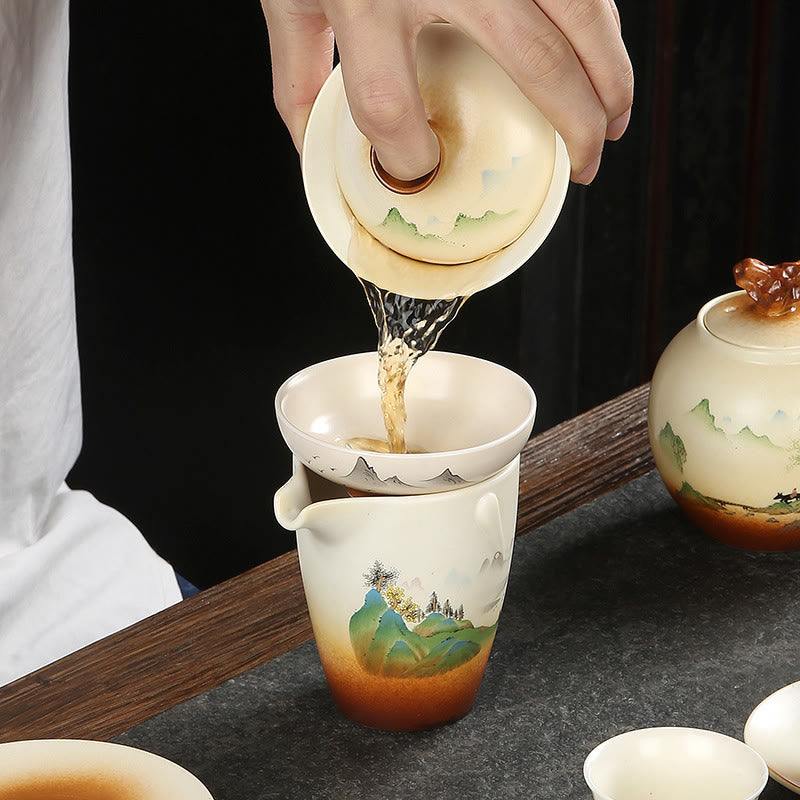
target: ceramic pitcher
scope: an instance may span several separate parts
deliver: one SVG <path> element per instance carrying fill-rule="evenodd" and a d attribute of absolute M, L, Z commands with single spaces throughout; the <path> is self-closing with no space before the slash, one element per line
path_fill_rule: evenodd
<path fill-rule="evenodd" d="M 461 717 L 472 707 L 490 654 L 506 589 L 515 534 L 519 475 L 519 456 L 486 481 L 445 492 L 413 496 L 350 496 L 345 488 L 321 478 L 294 459 L 293 477 L 275 494 L 275 514 L 282 527 L 297 532 L 298 553 L 310 616 L 322 665 L 335 703 L 346 716 L 368 726 L 388 730 L 412 730 L 434 727 Z"/>

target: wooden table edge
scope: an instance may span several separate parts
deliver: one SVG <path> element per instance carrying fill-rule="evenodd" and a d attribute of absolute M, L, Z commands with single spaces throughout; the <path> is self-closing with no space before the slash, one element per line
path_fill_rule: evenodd
<path fill-rule="evenodd" d="M 0 741 L 40 738 L 75 738 L 108 739 L 165 710 L 213 688 L 231 678 L 283 654 L 312 638 L 296 551 L 291 551 L 63 658 L 0 689 Z M 647 431 L 648 384 L 643 385 L 531 438 L 522 452 L 518 536 L 653 469 Z"/>

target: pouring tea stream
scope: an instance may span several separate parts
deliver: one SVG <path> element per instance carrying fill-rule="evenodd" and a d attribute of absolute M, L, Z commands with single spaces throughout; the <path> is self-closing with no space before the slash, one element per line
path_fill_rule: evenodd
<path fill-rule="evenodd" d="M 432 349 L 467 297 L 500 281 L 524 264 L 548 235 L 563 204 L 571 172 L 566 147 L 554 129 L 491 58 L 452 25 L 437 22 L 419 35 L 418 74 L 421 93 L 442 149 L 438 169 L 420 186 L 399 188 L 381 170 L 350 114 L 338 66 L 316 98 L 308 121 L 302 155 L 303 178 L 311 213 L 325 240 L 364 287 L 379 331 L 379 353 L 348 356 L 308 367 L 287 380 L 276 394 L 276 412 L 281 431 L 293 454 L 293 476 L 275 495 L 275 515 L 283 527 L 296 532 L 300 565 L 317 647 L 333 699 L 345 716 L 379 729 L 402 730 L 428 728 L 457 719 L 471 709 L 489 656 L 505 592 L 516 526 L 520 452 L 531 433 L 536 407 L 534 391 L 519 375 L 491 362 Z"/>
<path fill-rule="evenodd" d="M 358 130 L 350 113 L 339 67 L 331 74 L 311 110 L 301 158 L 306 192 L 313 217 L 327 243 L 363 284 L 379 330 L 380 380 L 390 451 L 405 452 L 403 388 L 414 363 L 430 349 L 468 297 L 500 280 L 524 264 L 548 234 L 562 207 L 571 171 L 565 146 L 556 131 L 495 61 L 465 35 L 447 23 L 435 23 L 423 30 L 418 43 L 418 80 L 429 121 L 440 142 L 440 164 L 423 182 L 400 186 L 382 170 L 367 139 Z M 385 447 L 360 435 L 353 444 L 366 450 Z M 436 305 L 447 306 L 444 314 L 431 315 Z M 416 337 L 417 329 L 424 327 L 428 335 Z"/>

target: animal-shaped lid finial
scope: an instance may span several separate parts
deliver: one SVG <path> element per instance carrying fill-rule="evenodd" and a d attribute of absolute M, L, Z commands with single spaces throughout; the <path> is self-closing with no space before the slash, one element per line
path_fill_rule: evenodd
<path fill-rule="evenodd" d="M 795 312 L 800 304 L 800 261 L 785 262 L 774 265 L 768 265 L 757 259 L 747 258 L 734 265 L 734 277 L 737 285 L 746 291 L 753 301 L 757 312 L 769 317 Z"/>

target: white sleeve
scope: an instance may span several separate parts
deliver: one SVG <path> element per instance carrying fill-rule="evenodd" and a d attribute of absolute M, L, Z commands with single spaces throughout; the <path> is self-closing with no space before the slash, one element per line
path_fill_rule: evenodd
<path fill-rule="evenodd" d="M 72 256 L 72 221 L 68 102 L 69 12 L 67 0 L 0 0 L 0 683 L 179 600 L 180 595 L 174 575 L 128 520 L 84 493 L 69 492 L 63 485 L 81 447 L 81 407 Z"/>

